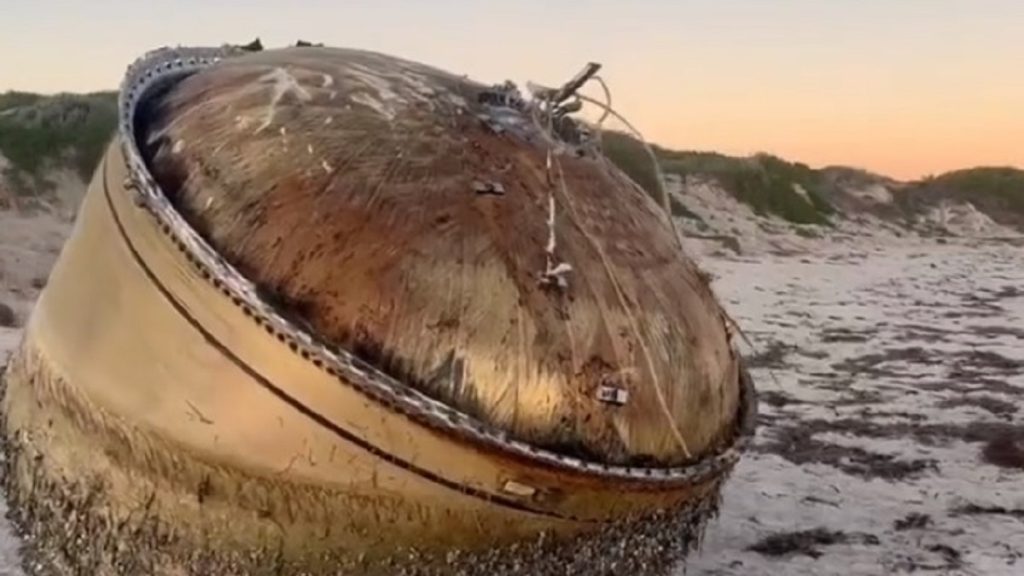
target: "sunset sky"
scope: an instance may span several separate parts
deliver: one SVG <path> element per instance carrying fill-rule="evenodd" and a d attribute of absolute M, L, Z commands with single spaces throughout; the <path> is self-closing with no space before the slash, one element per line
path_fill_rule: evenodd
<path fill-rule="evenodd" d="M 288 0 L 155 0 L 0 0 L 0 90 L 81 91 L 115 88 L 127 64 L 148 49 L 168 44 L 205 45 L 248 41 L 259 35 L 267 47 L 294 43 L 298 39 L 381 51 L 431 64 L 484 81 L 562 83 L 588 61 L 601 62 L 617 108 L 652 140 L 669 147 L 741 154 L 765 151 L 813 165 L 847 164 L 906 179 L 973 165 L 1024 165 L 1024 0 L 504 0 Z"/>

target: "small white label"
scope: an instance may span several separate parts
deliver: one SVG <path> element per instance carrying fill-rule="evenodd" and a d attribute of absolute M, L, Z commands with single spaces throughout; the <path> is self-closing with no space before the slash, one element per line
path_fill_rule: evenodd
<path fill-rule="evenodd" d="M 628 402 L 629 394 L 627 390 L 613 386 L 603 385 L 598 388 L 598 399 L 602 402 L 618 405 L 624 405 Z"/>
<path fill-rule="evenodd" d="M 521 497 L 531 497 L 536 493 L 536 489 L 532 487 L 515 481 L 510 480 L 505 483 L 503 490 L 510 494 Z"/>

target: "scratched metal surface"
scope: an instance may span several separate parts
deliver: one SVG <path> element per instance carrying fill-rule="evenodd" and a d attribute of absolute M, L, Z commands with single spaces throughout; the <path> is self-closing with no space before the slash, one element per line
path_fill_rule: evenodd
<path fill-rule="evenodd" d="M 579 153 L 547 138 L 527 114 L 479 102 L 483 86 L 429 67 L 366 52 L 304 48 L 257 53 L 233 58 L 183 80 L 148 114 L 147 142 L 154 174 L 189 222 L 246 276 L 256 281 L 293 319 L 421 391 L 528 443 L 613 464 L 679 464 L 730 441 L 738 402 L 737 368 L 718 305 L 703 276 L 678 247 L 666 216 L 650 198 L 596 154 Z M 555 269 L 565 285 L 543 282 Z M 603 388 L 626 405 L 601 400 Z M 548 151 L 554 149 L 553 170 L 547 170 Z"/>

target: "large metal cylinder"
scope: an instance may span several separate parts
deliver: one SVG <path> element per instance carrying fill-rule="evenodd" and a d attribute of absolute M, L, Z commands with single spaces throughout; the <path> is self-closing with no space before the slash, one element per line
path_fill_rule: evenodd
<path fill-rule="evenodd" d="M 15 518 L 52 570 L 64 574 L 510 574 L 651 572 L 667 568 L 692 546 L 754 424 L 754 391 L 731 346 L 721 311 L 701 273 L 680 250 L 666 213 L 588 144 L 553 128 L 552 110 L 509 101 L 488 87 L 421 65 L 367 52 L 308 47 L 257 53 L 198 49 L 158 50 L 131 67 L 121 92 L 121 129 L 96 172 L 75 226 L 6 372 L 3 408 L 8 494 Z"/>

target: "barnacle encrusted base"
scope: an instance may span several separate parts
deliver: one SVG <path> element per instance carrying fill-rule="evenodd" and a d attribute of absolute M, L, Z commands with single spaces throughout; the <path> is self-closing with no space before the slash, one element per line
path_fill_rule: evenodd
<path fill-rule="evenodd" d="M 4 484 L 11 510 L 11 518 L 26 543 L 22 567 L 31 576 L 110 576 L 114 575 L 203 576 L 214 574 L 229 576 L 330 575 L 486 576 L 592 574 L 668 575 L 699 544 L 706 522 L 717 513 L 722 477 L 708 487 L 703 496 L 681 510 L 668 510 L 609 524 L 594 533 L 566 539 L 542 533 L 534 541 L 477 552 L 449 551 L 443 554 L 429 554 L 401 547 L 384 557 L 368 558 L 354 550 L 324 550 L 317 558 L 287 559 L 281 553 L 282 536 L 275 537 L 273 524 L 240 510 L 224 510 L 222 504 L 206 504 L 219 488 L 251 483 L 250 493 L 262 492 L 265 497 L 300 510 L 324 496 L 319 490 L 289 482 L 248 476 L 243 471 L 213 466 L 122 423 L 83 402 L 28 341 L 14 357 L 1 378 L 5 409 L 0 424 Z M 267 533 L 260 547 L 240 546 L 201 528 L 204 518 L 211 526 L 228 517 L 237 533 Z M 39 410 L 30 421 L 11 422 L 6 407 L 12 400 Z M 138 507 L 124 507 L 126 489 L 134 493 Z M 89 447 L 108 444 L 113 440 L 119 447 L 98 453 Z M 237 524 L 248 517 L 251 526 Z"/>

